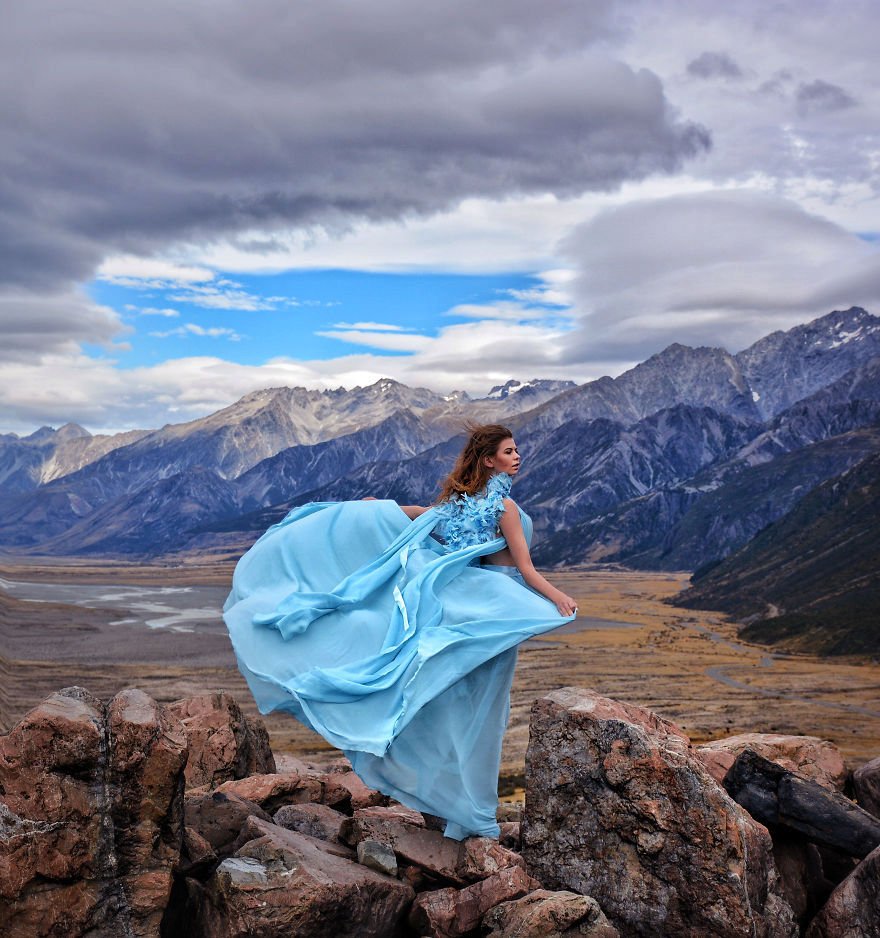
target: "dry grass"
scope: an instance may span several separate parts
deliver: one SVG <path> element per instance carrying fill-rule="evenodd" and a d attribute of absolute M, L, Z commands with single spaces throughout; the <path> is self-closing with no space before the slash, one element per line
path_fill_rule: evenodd
<path fill-rule="evenodd" d="M 580 616 L 637 623 L 631 628 L 593 628 L 571 633 L 553 633 L 522 645 L 512 697 L 512 715 L 503 753 L 503 773 L 512 776 L 522 771 L 531 701 L 554 688 L 575 684 L 649 708 L 684 727 L 695 742 L 747 731 L 778 732 L 815 735 L 835 741 L 852 767 L 880 754 L 880 667 L 876 662 L 795 656 L 773 656 L 770 649 L 737 641 L 735 626 L 718 613 L 676 609 L 662 602 L 685 586 L 688 575 L 605 570 L 569 570 L 549 577 L 578 600 Z M 145 645 L 137 633 L 114 630 L 112 656 L 105 624 L 88 625 L 80 614 L 39 604 L 14 602 L 0 609 L 0 639 L 14 629 L 21 649 L 21 629 L 50 638 L 51 648 L 33 656 L 19 652 L 0 660 L 0 727 L 7 728 L 42 698 L 65 685 L 80 684 L 105 700 L 124 686 L 139 686 L 162 702 L 221 687 L 235 695 L 249 713 L 256 712 L 228 645 L 220 636 L 206 641 L 168 632 L 153 637 L 154 645 Z M 209 566 L 167 567 L 101 564 L 8 566 L 0 575 L 21 579 L 138 583 L 213 584 L 229 582 L 230 565 L 217 562 Z M 328 751 L 328 744 L 286 716 L 265 718 L 275 751 L 305 754 Z"/>

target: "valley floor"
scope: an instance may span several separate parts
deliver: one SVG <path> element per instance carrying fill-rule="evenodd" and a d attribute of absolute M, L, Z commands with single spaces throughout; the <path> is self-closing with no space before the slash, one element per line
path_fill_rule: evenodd
<path fill-rule="evenodd" d="M 738 641 L 735 626 L 718 613 L 679 609 L 662 602 L 687 585 L 688 575 L 592 568 L 550 573 L 549 578 L 576 598 L 585 629 L 558 632 L 527 642 L 521 649 L 503 758 L 503 775 L 521 774 L 528 734 L 528 710 L 535 697 L 565 684 L 590 687 L 605 695 L 645 706 L 683 726 L 695 742 L 743 732 L 777 732 L 815 735 L 835 741 L 852 767 L 880 755 L 880 663 L 875 661 L 775 654 L 771 649 Z M 247 712 L 256 713 L 222 628 L 187 633 L 113 626 L 119 616 L 105 610 L 20 601 L 0 592 L 0 730 L 6 730 L 41 698 L 62 687 L 78 683 L 105 700 L 124 686 L 138 686 L 162 702 L 217 688 L 233 693 Z M 0 578 L 48 582 L 200 585 L 221 586 L 230 580 L 231 564 L 177 567 L 91 564 L 33 565 L 0 565 Z M 323 741 L 286 716 L 265 717 L 274 751 L 305 755 L 329 749 Z"/>

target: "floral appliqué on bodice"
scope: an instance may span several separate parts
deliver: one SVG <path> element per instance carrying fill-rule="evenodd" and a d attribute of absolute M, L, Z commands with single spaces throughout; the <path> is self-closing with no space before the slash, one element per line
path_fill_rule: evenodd
<path fill-rule="evenodd" d="M 498 528 L 499 520 L 505 509 L 503 501 L 510 494 L 512 479 L 507 473 L 497 473 L 491 477 L 485 487 L 474 495 L 462 494 L 452 496 L 434 507 L 440 519 L 432 532 L 440 537 L 450 549 L 456 550 L 488 542 L 500 536 Z"/>

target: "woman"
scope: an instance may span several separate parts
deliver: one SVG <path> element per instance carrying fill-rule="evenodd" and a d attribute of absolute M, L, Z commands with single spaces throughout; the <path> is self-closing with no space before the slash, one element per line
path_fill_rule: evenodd
<path fill-rule="evenodd" d="M 497 777 L 518 643 L 573 619 L 576 603 L 536 572 L 529 555 L 532 521 L 507 495 L 521 460 L 510 430 L 497 424 L 474 428 L 434 507 L 400 506 L 389 500 L 309 504 L 291 511 L 283 521 L 268 530 L 238 562 L 224 614 L 239 664 L 262 713 L 285 710 L 343 750 L 364 782 L 409 806 L 447 819 L 445 835 L 459 840 L 474 834 L 496 837 Z"/>

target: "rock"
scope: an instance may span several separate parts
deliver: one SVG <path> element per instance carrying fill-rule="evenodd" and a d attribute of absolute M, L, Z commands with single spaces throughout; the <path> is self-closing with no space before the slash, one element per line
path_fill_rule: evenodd
<path fill-rule="evenodd" d="M 647 710 L 605 699 L 590 691 L 565 687 L 533 703 L 526 766 L 526 798 L 522 832 L 525 868 L 547 888 L 572 891 L 595 898 L 613 925 L 626 936 L 674 936 L 678 938 L 741 938 L 781 938 L 798 934 L 792 911 L 781 895 L 769 833 L 732 800 L 690 752 L 685 735 Z"/>
<path fill-rule="evenodd" d="M 523 811 L 523 804 L 518 802 L 500 802 L 497 809 L 496 818 L 499 823 L 510 822 L 518 822 L 521 820 Z"/>
<path fill-rule="evenodd" d="M 521 824 L 518 820 L 514 822 L 503 822 L 499 825 L 500 829 L 499 842 L 502 846 L 518 852 L 521 848 Z"/>
<path fill-rule="evenodd" d="M 799 832 L 810 840 L 856 857 L 864 857 L 880 844 L 880 820 L 867 813 L 841 794 L 830 791 L 817 783 L 803 778 L 760 756 L 750 750 L 746 750 L 738 756 L 725 778 L 724 786 L 733 798 L 762 823 L 782 827 Z"/>
<path fill-rule="evenodd" d="M 252 815 L 245 821 L 231 852 L 236 853 L 246 844 L 261 837 L 274 835 L 278 825 Z M 357 858 L 354 850 L 344 844 L 318 839 L 302 833 L 301 836 L 318 849 L 326 853 L 353 861 Z"/>
<path fill-rule="evenodd" d="M 182 699 L 170 704 L 169 708 L 184 725 L 190 753 L 186 769 L 186 783 L 189 788 L 207 785 L 212 788 L 227 780 L 238 779 L 257 773 L 275 773 L 276 767 L 265 726 L 259 718 L 246 717 L 233 697 L 223 692 L 216 692 Z"/>
<path fill-rule="evenodd" d="M 335 781 L 335 777 L 317 774 L 301 775 L 262 774 L 223 783 L 216 790 L 226 793 L 234 794 L 258 804 L 271 814 L 285 804 L 320 803 L 348 811 L 350 804 L 350 792 Z"/>
<path fill-rule="evenodd" d="M 780 829 L 773 836 L 773 853 L 784 896 L 791 907 L 799 924 L 805 926 L 825 901 L 833 888 L 824 876 L 822 862 L 818 848 L 801 837 Z"/>
<path fill-rule="evenodd" d="M 201 834 L 189 827 L 185 827 L 181 855 L 174 872 L 181 876 L 200 877 L 207 873 L 216 866 L 218 858 L 210 844 Z"/>
<path fill-rule="evenodd" d="M 619 938 L 619 933 L 605 916 L 594 898 L 567 891 L 554 892 L 541 889 L 532 892 L 521 898 L 499 904 L 484 917 L 483 927 L 491 929 L 485 938 Z"/>
<path fill-rule="evenodd" d="M 336 843 L 341 842 L 340 830 L 347 817 L 324 804 L 285 804 L 274 813 L 274 823 L 289 830 L 298 831 L 312 837 Z"/>
<path fill-rule="evenodd" d="M 419 894 L 413 904 L 408 920 L 411 928 L 421 935 L 427 935 L 438 938 L 460 938 L 478 927 L 483 916 L 490 910 L 502 902 L 523 896 L 533 888 L 533 882 L 520 867 L 512 867 L 493 874 L 485 879 L 459 890 L 451 887 Z"/>
<path fill-rule="evenodd" d="M 186 825 L 202 837 L 219 858 L 229 856 L 233 851 L 233 846 L 246 820 L 253 815 L 271 823 L 271 816 L 256 803 L 231 793 L 216 790 L 209 793 L 188 793 L 185 802 L 185 815 Z"/>
<path fill-rule="evenodd" d="M 855 770 L 853 774 L 853 783 L 855 795 L 859 805 L 874 816 L 880 818 L 880 756 Z"/>
<path fill-rule="evenodd" d="M 386 844 L 371 840 L 365 840 L 357 843 L 357 860 L 361 864 L 382 873 L 392 876 L 397 876 L 398 870 L 396 856 L 392 848 Z"/>
<path fill-rule="evenodd" d="M 488 876 L 504 868 L 522 865 L 522 857 L 489 838 L 471 837 L 459 842 L 445 837 L 441 832 L 430 830 L 397 817 L 396 809 L 369 808 L 356 810 L 353 817 L 342 829 L 343 840 L 354 845 L 363 840 L 373 840 L 390 845 L 398 857 L 455 884 L 462 885 Z"/>
<path fill-rule="evenodd" d="M 265 938 L 281 935 L 297 938 L 384 938 L 393 934 L 406 913 L 414 896 L 412 889 L 400 881 L 321 850 L 316 842 L 298 833 L 267 824 L 271 832 L 244 845 L 235 857 L 224 861 L 207 883 L 193 932 L 205 938 L 231 938 L 243 935 Z"/>
<path fill-rule="evenodd" d="M 328 770 L 334 781 L 348 790 L 351 796 L 351 805 L 353 809 L 375 806 L 386 806 L 389 802 L 389 798 L 381 792 L 368 788 L 362 780 L 352 771 L 333 772 Z"/>
<path fill-rule="evenodd" d="M 789 770 L 831 789 L 842 792 L 846 778 L 847 772 L 840 750 L 832 743 L 817 737 L 773 734 L 748 733 L 713 741 L 695 747 L 693 753 L 707 768 L 712 776 L 721 783 L 740 752 L 749 749 Z"/>
<path fill-rule="evenodd" d="M 397 803 L 386 806 L 368 806 L 355 811 L 355 815 L 361 820 L 369 818 L 375 819 L 401 821 L 420 827 L 426 827 L 425 816 L 418 811 Z"/>
<path fill-rule="evenodd" d="M 843 882 L 836 887 L 823 907 L 810 924 L 806 932 L 806 938 L 877 938 L 880 934 L 880 847 L 868 855 Z"/>
<path fill-rule="evenodd" d="M 82 688 L 71 687 L 52 695 L 32 710 L 0 740 L 0 913 L 5 937 L 87 933 L 156 936 L 172 886 L 172 870 L 181 855 L 183 774 L 187 756 L 186 737 L 178 721 L 143 692 L 131 688 L 116 694 L 107 707 Z"/>

